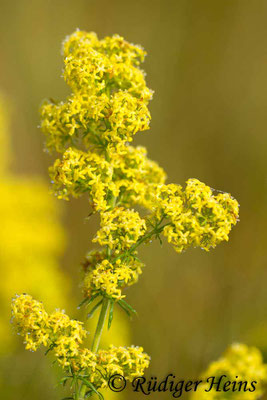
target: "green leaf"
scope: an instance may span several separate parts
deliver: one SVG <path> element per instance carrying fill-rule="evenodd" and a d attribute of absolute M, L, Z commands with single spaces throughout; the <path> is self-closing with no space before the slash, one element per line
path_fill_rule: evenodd
<path fill-rule="evenodd" d="M 110 307 L 108 322 L 108 329 L 110 329 L 112 323 L 113 317 L 114 303 L 112 300 Z"/>
<path fill-rule="evenodd" d="M 61 383 L 64 387 L 66 385 L 67 381 L 67 380 L 72 378 L 72 376 L 67 376 L 63 377 L 60 381 L 60 385 Z"/>
<path fill-rule="evenodd" d="M 128 311 L 133 313 L 136 314 L 137 314 L 136 310 L 124 300 L 122 299 L 118 301 L 120 302 L 119 303 L 122 307 L 123 308 L 125 307 Z"/>
<path fill-rule="evenodd" d="M 144 266 L 144 265 L 140 258 L 135 255 L 133 255 L 133 258 L 138 261 Z"/>
<path fill-rule="evenodd" d="M 92 309 L 87 315 L 87 319 L 91 318 L 96 310 L 97 310 L 102 303 L 103 301 L 103 299 L 101 299 Z"/>
<path fill-rule="evenodd" d="M 99 295 L 98 293 L 94 295 L 89 298 L 85 298 L 78 306 L 78 308 L 80 308 L 84 305 L 89 306 Z"/>
<path fill-rule="evenodd" d="M 163 243 L 161 238 L 159 234 L 157 234 L 156 237 L 159 241 L 161 246 L 162 246 Z"/>
<path fill-rule="evenodd" d="M 45 352 L 45 357 L 55 346 L 54 342 L 53 344 L 51 344 L 47 350 Z"/>
<path fill-rule="evenodd" d="M 85 398 L 89 398 L 89 397 L 93 396 L 94 392 L 92 391 L 88 391 L 87 393 L 86 391 Z"/>
<path fill-rule="evenodd" d="M 129 317 L 131 317 L 131 314 L 128 309 L 123 306 L 120 302 L 121 301 L 118 301 L 118 305 L 124 310 Z"/>
<path fill-rule="evenodd" d="M 87 216 L 85 219 L 88 220 L 92 217 L 91 216 L 95 213 L 93 209 Z"/>
<path fill-rule="evenodd" d="M 94 393 L 98 395 L 98 397 L 102 400 L 104 400 L 104 398 L 102 394 L 96 390 L 96 389 L 92 383 L 81 377 L 78 378 L 83 381 Z"/>

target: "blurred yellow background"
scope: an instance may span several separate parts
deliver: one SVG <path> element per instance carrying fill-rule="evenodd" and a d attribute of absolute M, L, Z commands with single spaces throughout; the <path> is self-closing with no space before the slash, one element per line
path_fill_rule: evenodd
<path fill-rule="evenodd" d="M 43 97 L 62 99 L 68 92 L 68 88 L 60 77 L 63 65 L 60 50 L 62 39 L 77 28 L 97 32 L 99 37 L 118 33 L 131 42 L 143 45 L 148 53 L 145 66 L 148 84 L 156 92 L 150 107 L 152 115 L 152 130 L 136 135 L 135 144 L 144 144 L 148 149 L 149 157 L 158 161 L 168 173 L 169 181 L 183 184 L 188 178 L 195 177 L 214 187 L 231 193 L 241 204 L 240 222 L 231 234 L 229 243 L 222 244 L 212 252 L 206 253 L 197 249 L 178 256 L 165 242 L 162 248 L 156 243 L 143 249 L 142 256 L 147 266 L 138 284 L 128 289 L 128 301 L 138 310 L 139 316 L 130 323 L 131 343 L 142 346 L 152 357 L 151 367 L 148 373 L 159 377 L 171 372 L 180 378 L 194 378 L 232 342 L 239 341 L 259 347 L 267 360 L 267 314 L 266 267 L 267 179 L 266 159 L 267 137 L 266 133 L 267 81 L 267 2 L 263 0 L 134 0 L 97 1 L 93 0 L 28 0 L 0 1 L 0 34 L 1 40 L 0 91 L 4 93 L 12 107 L 10 128 L 13 153 L 12 174 L 21 180 L 25 176 L 40 176 L 49 184 L 47 169 L 53 159 L 43 152 L 43 135 L 37 128 L 39 121 L 38 109 Z M 51 368 L 39 354 L 28 354 L 20 345 L 12 357 L 4 356 L 1 362 L 0 396 L 8 400 L 59 400 L 63 392 L 56 386 L 55 367 Z M 61 270 L 71 282 L 68 311 L 77 317 L 75 306 L 81 298 L 79 265 L 83 256 L 92 245 L 91 240 L 96 228 L 96 218 L 85 222 L 84 218 L 88 213 L 87 202 L 85 198 L 68 202 L 57 201 L 58 221 L 64 207 L 64 225 L 68 238 L 65 254 L 61 261 Z M 0 303 L 4 315 L 9 304 Z M 126 398 L 137 398 L 130 392 Z"/>

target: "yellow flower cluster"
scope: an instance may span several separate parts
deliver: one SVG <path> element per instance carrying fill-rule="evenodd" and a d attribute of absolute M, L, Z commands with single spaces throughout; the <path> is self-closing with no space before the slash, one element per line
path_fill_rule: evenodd
<path fill-rule="evenodd" d="M 64 368 L 70 365 L 70 360 L 78 356 L 80 343 L 82 343 L 87 334 L 82 323 L 75 320 L 71 320 L 63 311 L 56 311 L 49 315 L 45 310 L 42 303 L 35 300 L 30 296 L 25 294 L 25 295 L 16 296 L 12 302 L 12 317 L 17 326 L 19 332 L 24 338 L 26 346 L 26 349 L 35 351 L 42 345 L 54 349 L 57 359 Z"/>
<path fill-rule="evenodd" d="M 131 380 L 136 376 L 140 376 L 149 365 L 149 359 L 148 355 L 144 353 L 142 347 L 115 347 L 112 344 L 108 350 L 99 350 L 97 354 L 82 346 L 87 333 L 81 322 L 70 319 L 63 311 L 56 311 L 50 315 L 44 309 L 43 304 L 33 299 L 31 296 L 24 294 L 14 298 L 12 302 L 12 321 L 16 326 L 18 333 L 24 337 L 26 349 L 35 351 L 42 345 L 46 346 L 49 350 L 53 350 L 58 361 L 61 366 L 68 371 L 70 366 L 74 370 L 76 374 L 86 373 L 90 374 L 89 380 L 93 383 L 96 388 L 106 388 L 110 376 L 115 373 L 120 373 L 127 379 Z"/>
<path fill-rule="evenodd" d="M 86 276 L 85 293 L 92 293 L 98 291 L 114 298 L 121 298 L 121 287 L 126 283 L 136 281 L 136 276 L 128 262 L 123 261 L 119 268 L 113 258 L 131 249 L 143 237 L 148 234 L 148 239 L 153 238 L 153 234 L 149 236 L 150 227 L 155 230 L 154 237 L 158 237 L 161 232 L 179 253 L 190 247 L 199 247 L 208 250 L 227 238 L 232 227 L 236 224 L 238 216 L 238 203 L 228 194 L 219 193 L 215 195 L 209 187 L 195 179 L 190 179 L 185 189 L 176 184 L 165 184 L 166 176 L 164 170 L 148 158 L 146 148 L 129 146 L 129 142 L 135 133 L 148 127 L 149 115 L 147 107 L 151 94 L 145 83 L 144 74 L 139 68 L 144 59 L 145 52 L 137 46 L 131 45 L 118 36 L 108 37 L 100 41 L 95 34 L 77 31 L 66 39 L 63 45 L 64 63 L 64 78 L 74 93 L 63 103 L 48 102 L 41 109 L 42 127 L 48 138 L 48 147 L 63 153 L 62 159 L 58 159 L 50 169 L 50 173 L 55 192 L 59 198 L 68 199 L 70 195 L 76 197 L 87 193 L 93 211 L 100 211 L 101 227 L 93 241 L 108 249 L 106 257 L 95 263 L 93 268 Z M 130 208 L 139 205 L 149 211 L 147 222 Z"/>
<path fill-rule="evenodd" d="M 16 322 L 19 334 L 22 335 L 25 341 L 25 346 L 27 350 L 35 351 L 42 345 L 47 346 L 49 337 L 47 333 L 48 325 L 48 315 L 43 306 L 43 304 L 37 301 L 33 300 L 31 296 L 27 295 L 23 295 L 17 296 L 12 300 L 12 320 L 16 318 Z"/>
<path fill-rule="evenodd" d="M 236 224 L 238 219 L 238 203 L 228 193 L 219 193 L 215 196 L 211 188 L 196 179 L 189 179 L 184 192 L 180 186 L 174 184 L 158 186 L 154 198 L 154 208 L 158 218 L 166 217 L 171 222 L 164 227 L 163 233 L 167 238 L 169 242 L 173 244 L 176 251 L 181 252 L 191 246 L 196 247 L 200 247 L 207 251 L 219 243 L 224 240 L 228 241 L 228 236 L 231 230 L 232 226 Z"/>
<path fill-rule="evenodd" d="M 130 256 L 124 263 L 119 259 L 113 264 L 106 259 L 105 259 L 100 263 L 92 265 L 94 266 L 87 270 L 84 280 L 84 291 L 86 298 L 97 294 L 110 298 L 113 300 L 119 300 L 124 297 L 121 292 L 123 288 L 137 282 L 139 276 L 142 272 L 142 263 Z"/>
<path fill-rule="evenodd" d="M 75 149 L 70 148 L 64 153 L 62 161 L 58 159 L 51 169 L 51 173 L 52 183 L 54 183 L 54 189 L 58 197 L 67 199 L 70 194 L 75 197 L 80 195 L 85 192 L 88 192 L 91 200 L 92 207 L 97 210 L 107 209 L 107 200 L 109 196 L 116 187 L 111 183 L 112 175 L 112 169 L 108 162 L 102 157 L 95 153 L 85 153 Z"/>
<path fill-rule="evenodd" d="M 82 349 L 78 361 L 74 366 L 80 372 L 86 372 L 90 371 L 89 381 L 98 389 L 104 389 L 108 388 L 108 383 L 109 379 L 112 375 L 117 374 L 124 376 L 128 380 L 132 381 L 137 376 L 142 376 L 144 373 L 144 369 L 149 367 L 150 358 L 147 354 L 143 352 L 143 348 L 138 346 L 121 347 L 116 347 L 111 344 L 107 350 L 99 350 L 96 354 L 86 348 Z"/>
<path fill-rule="evenodd" d="M 117 347 L 111 345 L 108 350 L 99 350 L 97 354 L 98 362 L 102 369 L 102 373 L 104 377 L 101 380 L 101 387 L 103 388 L 107 387 L 108 378 L 115 374 L 119 374 L 130 380 L 134 379 L 137 376 L 142 376 L 144 373 L 144 369 L 148 368 L 149 364 L 150 358 L 147 354 L 143 352 L 143 348 L 138 346 L 122 347 L 123 346 Z"/>
<path fill-rule="evenodd" d="M 97 211 L 105 211 L 110 208 L 109 199 L 114 195 L 117 199 L 117 203 L 128 207 L 137 203 L 144 206 L 149 206 L 149 201 L 154 185 L 164 183 L 165 179 L 165 173 L 157 164 L 147 158 L 146 151 L 143 147 L 119 146 L 118 150 L 109 152 L 108 162 L 104 155 L 93 152 L 86 153 L 74 148 L 69 148 L 65 151 L 61 160 L 57 159 L 54 164 L 50 169 L 50 173 L 55 192 L 59 198 L 68 199 L 70 195 L 76 197 L 88 192 L 92 208 Z"/>
<path fill-rule="evenodd" d="M 116 207 L 111 210 L 101 213 L 101 229 L 97 232 L 96 236 L 92 241 L 98 243 L 102 246 L 106 246 L 110 249 L 115 250 L 115 254 L 128 249 L 137 242 L 140 237 L 143 236 L 147 228 L 145 220 L 140 217 L 139 213 L 133 210 L 125 209 L 121 207 Z"/>
<path fill-rule="evenodd" d="M 70 143 L 78 143 L 81 137 L 87 147 L 91 145 L 102 148 L 108 143 L 114 143 L 130 141 L 135 133 L 149 128 L 150 115 L 147 105 L 152 96 L 152 92 L 147 88 L 143 71 L 138 67 L 144 59 L 145 53 L 140 47 L 132 45 L 119 36 L 108 37 L 99 41 L 96 34 L 77 31 L 65 40 L 63 48 L 65 68 L 64 73 L 64 79 L 74 93 L 64 102 L 56 103 L 52 101 L 45 103 L 41 109 L 42 122 L 41 127 L 48 137 L 47 142 L 47 147 L 62 152 Z"/>
<path fill-rule="evenodd" d="M 110 151 L 110 162 L 113 168 L 113 180 L 118 190 L 117 195 L 118 203 L 127 207 L 130 207 L 137 204 L 149 209 L 151 206 L 149 201 L 154 190 L 154 187 L 165 182 L 166 178 L 166 174 L 162 168 L 158 164 L 147 157 L 147 152 L 145 148 L 140 146 L 135 147 L 131 146 L 121 146 L 115 151 Z"/>
<path fill-rule="evenodd" d="M 267 382 L 267 364 L 264 364 L 262 356 L 260 352 L 257 348 L 247 346 L 243 344 L 234 344 L 229 347 L 223 356 L 218 360 L 210 364 L 210 365 L 203 375 L 203 381 L 197 390 L 191 397 L 191 399 L 204 400 L 218 400 L 222 399 L 237 400 L 255 400 L 261 398 L 264 387 Z M 216 383 L 222 375 L 227 375 L 221 380 L 220 387 L 221 391 L 217 391 L 215 386 L 209 391 L 211 382 L 207 382 L 207 378 L 214 377 Z M 227 391 L 222 390 L 223 386 L 227 381 L 232 383 L 226 387 Z M 251 384 L 252 381 L 256 382 L 255 391 L 251 385 Z"/>

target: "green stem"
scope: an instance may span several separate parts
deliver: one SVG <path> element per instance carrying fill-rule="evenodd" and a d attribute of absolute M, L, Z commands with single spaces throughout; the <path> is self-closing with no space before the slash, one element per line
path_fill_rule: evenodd
<path fill-rule="evenodd" d="M 74 380 L 75 396 L 75 400 L 79 400 L 80 396 L 79 395 L 78 382 L 76 377 L 75 376 L 74 374 Z"/>
<path fill-rule="evenodd" d="M 136 249 L 138 247 L 144 242 L 151 238 L 153 236 L 162 232 L 165 226 L 167 226 L 171 224 L 172 223 L 167 223 L 159 227 L 155 228 L 143 236 L 127 251 L 121 254 L 114 259 L 113 258 L 113 262 L 115 262 L 119 259 L 123 258 L 123 257 L 131 255 Z"/>
<path fill-rule="evenodd" d="M 104 297 L 103 299 L 101 311 L 100 312 L 98 321 L 95 333 L 91 350 L 96 353 L 98 350 L 99 345 L 102 333 L 106 319 L 108 311 L 108 309 L 110 304 L 110 300 Z"/>
<path fill-rule="evenodd" d="M 98 321 L 93 341 L 91 350 L 96 353 L 98 350 L 101 337 L 102 333 L 105 323 L 108 311 L 110 304 L 110 300 L 104 297 L 103 298 L 102 307 L 100 312 Z M 117 200 L 115 196 L 111 196 L 113 197 L 110 200 L 110 204 L 111 208 L 114 208 L 116 204 L 116 200 Z M 107 249 L 107 253 L 109 257 L 110 249 Z"/>
<path fill-rule="evenodd" d="M 79 400 L 84 400 L 87 389 L 87 386 L 83 384 L 81 387 L 81 389 L 79 395 Z"/>

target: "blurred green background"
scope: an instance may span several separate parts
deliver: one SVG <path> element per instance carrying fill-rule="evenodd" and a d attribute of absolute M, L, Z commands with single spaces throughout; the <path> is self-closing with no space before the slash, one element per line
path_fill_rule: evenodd
<path fill-rule="evenodd" d="M 150 107 L 152 115 L 151 130 L 137 135 L 134 142 L 147 146 L 150 158 L 157 160 L 168 173 L 169 181 L 183 184 L 188 178 L 195 177 L 215 188 L 231 193 L 241 204 L 240 222 L 231 234 L 229 243 L 222 244 L 209 253 L 194 249 L 180 256 L 166 243 L 162 248 L 156 243 L 143 249 L 142 256 L 147 266 L 138 284 L 128 289 L 128 301 L 139 311 L 139 316 L 130 323 L 131 342 L 142 346 L 153 357 L 148 375 L 165 376 L 170 371 L 180 378 L 194 378 L 232 342 L 239 341 L 258 346 L 267 358 L 266 224 L 267 220 L 266 121 L 267 88 L 267 2 L 263 0 L 134 0 L 74 0 L 16 0 L 10 1 L 0 0 L 0 37 L 1 43 L 0 88 L 12 104 L 11 134 L 14 153 L 12 171 L 18 176 L 41 174 L 48 183 L 47 168 L 53 160 L 43 151 L 43 136 L 37 127 L 39 122 L 38 107 L 44 97 L 63 99 L 69 91 L 61 76 L 63 63 L 60 51 L 62 39 L 78 27 L 83 30 L 94 31 L 101 37 L 118 33 L 130 42 L 143 44 L 148 53 L 145 66 L 148 84 L 156 93 Z M 0 395 L 7 400 L 55 400 L 62 397 L 62 391 L 54 387 L 56 379 L 48 365 L 38 354 L 27 354 L 20 345 L 11 359 L 5 358 L 2 365 Z M 91 240 L 96 228 L 95 220 L 84 222 L 88 210 L 86 198 L 65 203 L 58 201 L 58 209 L 65 208 L 64 223 L 68 238 L 67 248 L 61 263 L 62 268 L 72 279 L 72 303 L 76 304 L 81 298 L 79 286 L 79 266 L 82 258 L 91 245 Z M 137 398 L 130 392 L 126 398 Z M 75 314 L 74 307 L 67 309 Z"/>

